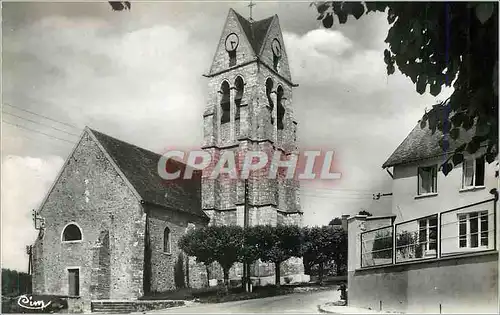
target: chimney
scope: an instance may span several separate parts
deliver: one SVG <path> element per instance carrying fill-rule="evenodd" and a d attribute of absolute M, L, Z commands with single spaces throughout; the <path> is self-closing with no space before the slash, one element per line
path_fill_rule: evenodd
<path fill-rule="evenodd" d="M 347 219 L 348 219 L 350 215 L 346 214 L 345 214 L 341 216 L 342 225 L 341 225 L 343 229 L 347 231 L 348 224 Z"/>

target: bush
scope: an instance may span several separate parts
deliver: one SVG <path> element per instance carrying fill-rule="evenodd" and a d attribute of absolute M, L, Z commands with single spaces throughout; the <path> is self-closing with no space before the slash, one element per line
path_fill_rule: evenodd
<path fill-rule="evenodd" d="M 292 280 L 292 278 L 290 277 L 285 277 L 284 280 L 286 284 L 290 284 Z"/>

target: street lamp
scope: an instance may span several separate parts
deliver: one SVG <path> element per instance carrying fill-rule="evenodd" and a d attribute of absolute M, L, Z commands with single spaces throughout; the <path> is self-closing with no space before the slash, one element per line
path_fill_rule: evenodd
<path fill-rule="evenodd" d="M 33 224 L 34 222 L 35 229 L 40 230 L 45 228 L 45 219 L 39 216 L 38 212 L 34 209 L 32 211 Z"/>

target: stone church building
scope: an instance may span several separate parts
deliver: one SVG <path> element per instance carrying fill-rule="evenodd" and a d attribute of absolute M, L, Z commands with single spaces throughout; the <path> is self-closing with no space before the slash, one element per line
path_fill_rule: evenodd
<path fill-rule="evenodd" d="M 160 155 L 86 127 L 80 139 L 64 164 L 56 180 L 37 211 L 44 223 L 33 247 L 33 293 L 78 296 L 93 300 L 114 299 L 136 299 L 147 293 L 169 291 L 183 286 L 198 287 L 206 286 L 208 281 L 205 267 L 195 263 L 194 257 L 185 257 L 176 244 L 189 229 L 209 224 L 250 226 L 264 224 L 302 224 L 298 182 L 290 178 L 268 179 L 255 173 L 247 180 L 207 179 L 198 169 L 191 180 L 164 181 L 158 174 Z M 284 156 L 297 155 L 296 128 L 292 107 L 292 88 L 298 86 L 292 83 L 285 49 L 277 15 L 257 22 L 249 21 L 230 9 L 207 79 L 210 87 L 204 117 L 204 137 L 202 148 L 216 158 L 230 149 L 239 154 L 247 151 L 280 152 Z M 304 274 L 302 259 L 293 258 L 283 264 L 282 276 L 293 282 L 309 281 L 309 277 Z M 256 286 L 274 282 L 274 266 L 259 262 L 251 266 L 250 273 Z M 188 166 L 170 159 L 167 166 L 170 172 L 185 171 Z M 230 272 L 230 279 L 241 279 L 243 269 L 237 265 Z M 209 273 L 210 278 L 222 279 L 222 274 L 216 265 Z"/>

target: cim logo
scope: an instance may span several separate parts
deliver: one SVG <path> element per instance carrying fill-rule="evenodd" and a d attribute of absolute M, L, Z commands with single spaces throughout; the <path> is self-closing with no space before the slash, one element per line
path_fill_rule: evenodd
<path fill-rule="evenodd" d="M 33 296 L 21 295 L 18 300 L 17 302 L 19 306 L 26 309 L 35 310 L 42 310 L 46 308 L 53 303 L 49 299 L 48 301 L 41 299 L 43 300 L 35 300 L 34 301 Z"/>

